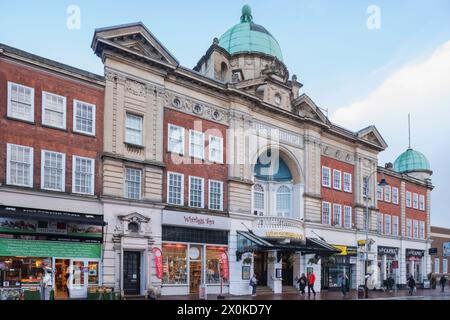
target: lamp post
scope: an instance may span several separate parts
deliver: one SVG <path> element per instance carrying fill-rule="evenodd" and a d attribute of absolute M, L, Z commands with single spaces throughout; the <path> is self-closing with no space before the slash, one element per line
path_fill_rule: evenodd
<path fill-rule="evenodd" d="M 369 192 L 370 194 L 369 182 L 371 178 L 374 174 L 378 172 L 378 170 L 374 170 L 370 175 L 365 177 L 364 182 L 366 186 L 365 190 L 366 192 L 365 196 L 366 206 L 366 224 L 365 228 L 366 233 L 365 248 L 365 281 L 364 283 L 367 291 L 367 285 L 368 259 L 369 245 L 368 241 L 369 227 Z M 383 175 L 381 180 L 378 184 L 378 186 L 382 186 L 383 187 L 388 185 L 388 184 Z"/>

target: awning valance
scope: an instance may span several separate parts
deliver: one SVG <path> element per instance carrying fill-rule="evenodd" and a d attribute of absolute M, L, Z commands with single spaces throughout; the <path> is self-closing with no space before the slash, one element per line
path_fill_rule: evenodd
<path fill-rule="evenodd" d="M 83 224 L 96 225 L 102 226 L 107 224 L 103 220 L 103 215 L 99 215 L 79 213 L 60 211 L 40 209 L 28 208 L 9 206 L 0 206 L 0 217 L 16 218 L 36 220 L 52 221 L 65 222 L 74 222 Z"/>

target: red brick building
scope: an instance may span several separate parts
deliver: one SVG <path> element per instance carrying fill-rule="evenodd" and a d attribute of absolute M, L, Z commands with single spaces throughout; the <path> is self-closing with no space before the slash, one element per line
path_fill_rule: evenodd
<path fill-rule="evenodd" d="M 448 265 L 450 258 L 450 229 L 441 227 L 431 226 L 431 230 L 430 234 L 432 242 L 431 248 L 436 250 L 436 253 L 432 255 L 431 268 L 431 272 L 435 274 L 438 278 L 439 277 L 444 274 L 448 279 L 450 275 Z"/>

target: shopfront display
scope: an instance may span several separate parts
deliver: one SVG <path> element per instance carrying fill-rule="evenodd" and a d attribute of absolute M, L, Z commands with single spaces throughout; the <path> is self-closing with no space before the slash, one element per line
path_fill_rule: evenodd
<path fill-rule="evenodd" d="M 424 262 L 424 256 L 425 250 L 410 249 L 406 249 L 405 255 L 406 259 L 406 276 L 407 280 L 411 274 L 416 281 L 416 283 L 422 283 L 424 279 L 424 275 L 423 273 L 425 260 Z"/>
<path fill-rule="evenodd" d="M 354 289 L 356 286 L 356 266 L 357 248 L 353 247 L 338 245 L 332 245 L 341 251 L 341 252 L 335 255 L 328 257 L 322 259 L 322 289 L 336 289 L 340 288 L 341 280 L 344 274 L 348 276 L 350 283 L 350 288 Z"/>
<path fill-rule="evenodd" d="M 86 297 L 88 286 L 100 285 L 100 265 L 102 250 L 104 217 L 75 213 L 0 206 L 0 288 L 19 288 L 23 290 L 30 288 L 37 290 L 41 287 L 46 268 L 52 270 L 54 294 L 56 298 L 79 298 Z"/>
<path fill-rule="evenodd" d="M 389 277 L 393 278 L 395 283 L 400 283 L 398 266 L 399 256 L 398 257 L 399 250 L 398 248 L 392 247 L 378 246 L 378 254 L 377 258 L 378 264 L 378 268 L 379 282 L 381 286 L 386 287 L 387 285 L 386 281 Z"/>

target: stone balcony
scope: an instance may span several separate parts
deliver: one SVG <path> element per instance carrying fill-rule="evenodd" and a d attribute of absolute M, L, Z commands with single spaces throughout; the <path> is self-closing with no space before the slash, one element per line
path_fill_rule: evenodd
<path fill-rule="evenodd" d="M 253 222 L 253 231 L 256 235 L 265 238 L 286 239 L 299 240 L 297 241 L 305 240 L 304 233 L 304 229 L 302 221 L 295 219 L 283 217 L 273 216 L 257 216 Z"/>

